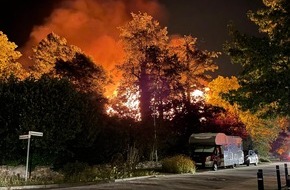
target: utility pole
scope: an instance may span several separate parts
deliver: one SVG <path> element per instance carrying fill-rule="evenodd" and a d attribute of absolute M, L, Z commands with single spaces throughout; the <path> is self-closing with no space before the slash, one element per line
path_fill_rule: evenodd
<path fill-rule="evenodd" d="M 156 108 L 154 104 L 155 112 L 153 117 L 154 127 L 154 149 L 155 161 L 158 162 L 158 158 L 157 147 L 157 137 L 156 122 Z"/>

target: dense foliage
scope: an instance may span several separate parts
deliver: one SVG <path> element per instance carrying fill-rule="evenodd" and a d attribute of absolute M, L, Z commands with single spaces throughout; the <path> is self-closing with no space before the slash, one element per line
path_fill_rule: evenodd
<path fill-rule="evenodd" d="M 0 82 L 0 99 L 1 103 L 0 112 L 0 124 L 1 128 L 0 132 L 1 140 L 0 144 L 1 156 L 1 160 L 2 164 L 9 160 L 24 160 L 26 153 L 26 147 L 27 141 L 19 140 L 19 135 L 27 134 L 30 131 L 39 131 L 44 133 L 44 136 L 40 138 L 38 137 L 32 138 L 31 148 L 34 157 L 38 159 L 36 162 L 45 163 L 55 163 L 76 157 L 77 152 L 74 150 L 84 147 L 90 146 L 103 125 L 102 121 L 103 102 L 92 101 L 83 94 L 77 92 L 67 80 L 51 78 L 43 75 L 38 81 L 33 78 L 28 78 L 23 81 L 20 81 L 12 77 L 6 82 Z"/>
<path fill-rule="evenodd" d="M 197 39 L 190 36 L 181 37 L 170 39 L 167 33 L 167 28 L 160 26 L 159 22 L 149 15 L 145 13 L 140 13 L 136 14 L 132 13 L 132 20 L 120 28 L 120 35 L 126 55 L 125 60 L 119 67 L 124 74 L 122 86 L 120 86 L 120 93 L 130 91 L 135 94 L 139 94 L 141 121 L 146 124 L 151 123 L 153 119 L 152 115 L 158 115 L 159 120 L 170 119 L 176 114 L 178 114 L 178 110 L 184 110 L 191 103 L 192 99 L 191 92 L 199 88 L 203 88 L 210 78 L 208 72 L 217 70 L 217 66 L 214 60 L 218 57 L 219 53 L 200 50 L 197 46 Z"/>
<path fill-rule="evenodd" d="M 49 33 L 46 37 L 39 42 L 37 46 L 33 47 L 33 53 L 31 57 L 30 58 L 34 63 L 32 64 L 30 68 L 32 72 L 32 73 L 36 78 L 41 77 L 41 75 L 49 73 L 51 74 L 55 74 L 54 70 L 55 64 L 58 60 L 66 61 L 70 61 L 74 58 L 76 53 L 81 53 L 81 51 L 78 47 L 71 45 L 68 44 L 66 39 L 54 33 Z"/>
<path fill-rule="evenodd" d="M 230 33 L 232 38 L 225 46 L 226 53 L 230 56 L 233 63 L 237 64 L 241 64 L 243 69 L 238 78 L 241 88 L 232 92 L 231 100 L 237 102 L 242 108 L 251 110 L 253 112 L 257 112 L 263 110 L 264 114 L 269 117 L 277 116 L 289 116 L 290 105 L 289 101 L 290 93 L 289 87 L 290 75 L 290 44 L 289 40 L 290 34 L 290 13 L 290 2 L 287 0 L 274 0 L 272 1 L 264 0 L 265 8 L 261 9 L 256 12 L 249 12 L 248 16 L 250 20 L 257 24 L 262 35 L 259 37 L 243 34 L 232 28 Z"/>
<path fill-rule="evenodd" d="M 54 33 L 50 33 L 35 47 L 33 49 L 33 56 L 30 57 L 34 63 L 30 68 L 32 75 L 37 78 L 41 77 L 44 73 L 52 77 L 65 78 L 69 80 L 75 87 L 79 91 L 86 93 L 94 93 L 103 96 L 104 91 L 104 87 L 108 82 L 108 78 L 106 73 L 102 66 L 95 63 L 92 58 L 87 55 L 83 52 L 78 47 L 68 44 L 65 38 L 61 37 Z"/>
<path fill-rule="evenodd" d="M 17 62 L 17 58 L 18 59 L 23 55 L 18 51 L 16 50 L 17 46 L 14 42 L 10 42 L 6 35 L 1 31 L 0 32 L 0 79 L 2 79 L 2 80 L 8 77 L 12 74 L 18 77 L 22 78 L 26 76 L 26 73 L 21 64 Z"/>

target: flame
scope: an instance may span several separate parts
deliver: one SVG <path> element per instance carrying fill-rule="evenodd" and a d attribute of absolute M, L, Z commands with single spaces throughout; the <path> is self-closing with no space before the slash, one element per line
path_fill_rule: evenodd
<path fill-rule="evenodd" d="M 127 101 L 123 103 L 118 102 L 115 106 L 118 107 L 118 111 L 113 108 L 112 104 L 107 105 L 107 106 L 106 110 L 107 114 L 111 116 L 116 115 L 120 117 L 129 117 L 135 119 L 136 121 L 140 121 L 141 119 L 140 109 L 139 107 L 140 103 L 139 98 L 139 92 L 135 93 L 137 94 L 131 93 L 129 89 L 127 89 L 126 98 Z M 204 91 L 200 90 L 197 89 L 190 93 L 192 103 L 197 103 L 197 102 L 205 100 L 205 96 L 206 92 L 210 89 L 206 88 L 205 87 Z M 173 109 L 167 111 L 167 112 L 163 114 L 164 118 L 171 120 L 174 116 L 175 113 Z M 160 117 L 159 116 L 160 114 L 155 110 L 151 110 L 153 111 L 152 116 Z M 154 104 L 154 98 L 152 98 L 150 103 Z M 205 121 L 205 118 L 201 118 L 201 121 Z M 200 108 L 203 109 L 202 105 Z M 199 111 L 202 112 L 202 110 Z"/>
<path fill-rule="evenodd" d="M 141 115 L 139 107 L 140 103 L 139 98 L 139 93 L 131 93 L 129 89 L 128 88 L 126 95 L 125 94 L 126 98 L 127 101 L 123 103 L 122 102 L 118 102 L 116 106 L 113 102 L 113 104 L 108 104 L 106 110 L 107 114 L 111 116 L 116 115 L 123 118 L 127 117 L 135 119 L 136 121 L 140 121 L 141 119 Z M 118 111 L 113 108 L 115 107 L 117 107 Z M 114 107 L 113 106 L 114 104 Z"/>
<path fill-rule="evenodd" d="M 65 37 L 69 44 L 75 45 L 81 48 L 84 52 L 92 57 L 97 64 L 101 64 L 109 73 L 113 78 L 115 85 L 108 87 L 107 90 L 106 96 L 110 97 L 116 88 L 121 74 L 115 71 L 115 65 L 122 61 L 124 54 L 121 45 L 118 41 L 119 32 L 116 28 L 123 25 L 131 19 L 130 13 L 139 11 L 146 12 L 154 17 L 158 19 L 164 20 L 166 15 L 163 6 L 156 0 L 118 0 L 120 1 L 110 0 L 103 1 L 97 0 L 62 0 L 45 21 L 43 24 L 35 26 L 34 27 L 27 42 L 21 49 L 23 56 L 23 64 L 27 67 L 30 63 L 26 60 L 32 51 L 32 47 L 45 38 L 47 34 L 53 32 L 60 36 Z"/>
<path fill-rule="evenodd" d="M 204 97 L 204 92 L 200 90 L 194 90 L 191 94 L 191 96 L 198 98 L 199 97 Z"/>

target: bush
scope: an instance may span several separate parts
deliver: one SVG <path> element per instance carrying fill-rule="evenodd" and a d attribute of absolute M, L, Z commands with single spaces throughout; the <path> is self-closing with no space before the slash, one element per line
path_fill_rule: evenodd
<path fill-rule="evenodd" d="M 162 170 L 163 172 L 176 173 L 195 173 L 196 169 L 194 161 L 190 158 L 186 156 L 182 155 L 177 155 L 172 157 L 166 158 L 161 161 L 162 165 Z"/>
<path fill-rule="evenodd" d="M 270 162 L 272 161 L 268 158 L 263 156 L 259 158 L 259 161 L 262 162 Z"/>
<path fill-rule="evenodd" d="M 64 176 L 61 174 L 57 172 L 50 169 L 50 167 L 44 166 L 37 166 L 34 170 L 33 172 L 32 170 L 31 176 L 29 180 L 38 184 L 47 184 L 62 183 L 64 180 Z"/>
<path fill-rule="evenodd" d="M 88 182 L 95 181 L 97 175 L 97 171 L 93 168 L 88 166 L 88 164 L 84 163 L 77 162 L 73 163 L 69 163 L 65 165 L 62 171 L 62 172 L 64 176 L 64 180 L 68 182 Z"/>
<path fill-rule="evenodd" d="M 20 185 L 22 185 L 24 182 L 25 181 L 18 176 L 20 175 L 10 175 L 8 170 L 2 169 L 0 171 L 0 189 L 3 186 Z"/>
<path fill-rule="evenodd" d="M 31 172 L 31 176 L 29 177 L 27 181 L 25 181 L 24 174 L 25 170 L 24 166 L 20 165 L 20 166 L 13 167 L 15 166 L 0 166 L 0 190 L 2 186 L 14 186 L 29 185 L 52 184 L 56 183 L 63 182 L 63 176 L 57 172 L 53 171 L 48 167 L 36 167 L 34 171 Z"/>

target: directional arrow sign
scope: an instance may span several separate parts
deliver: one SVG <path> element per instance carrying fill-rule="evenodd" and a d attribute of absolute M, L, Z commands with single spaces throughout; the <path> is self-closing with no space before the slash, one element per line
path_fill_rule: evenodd
<path fill-rule="evenodd" d="M 30 135 L 21 135 L 20 134 L 19 139 L 29 139 L 30 137 Z"/>
<path fill-rule="evenodd" d="M 29 131 L 29 135 L 36 136 L 43 136 L 43 133 L 41 132 Z"/>

